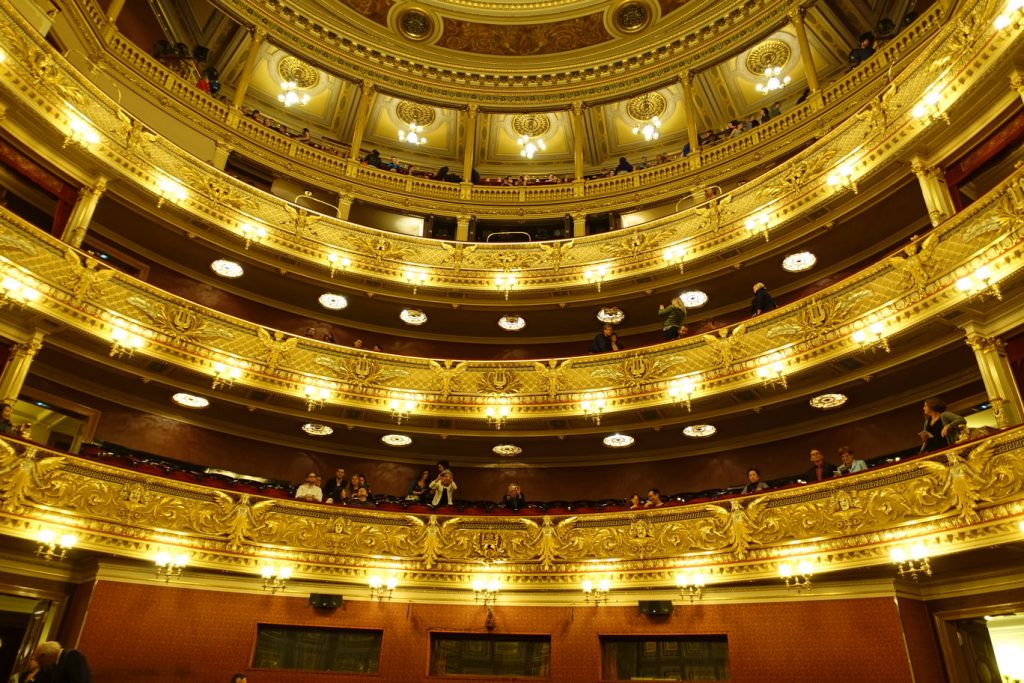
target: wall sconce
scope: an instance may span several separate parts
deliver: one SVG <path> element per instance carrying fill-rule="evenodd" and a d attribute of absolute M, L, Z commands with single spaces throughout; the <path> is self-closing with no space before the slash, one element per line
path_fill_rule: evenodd
<path fill-rule="evenodd" d="M 116 318 L 112 323 L 113 327 L 111 334 L 112 343 L 110 353 L 111 358 L 131 357 L 136 350 L 142 348 L 145 344 L 145 340 L 142 334 L 142 330 L 138 326 Z"/>
<path fill-rule="evenodd" d="M 745 228 L 751 232 L 760 232 L 767 243 L 769 240 L 769 224 L 770 220 L 767 212 L 759 212 L 745 220 Z"/>
<path fill-rule="evenodd" d="M 62 148 L 66 148 L 71 142 L 79 145 L 86 149 L 100 141 L 100 137 L 96 130 L 77 115 L 71 114 L 69 117 L 69 132 L 65 137 L 62 144 Z"/>
<path fill-rule="evenodd" d="M 157 183 L 159 199 L 156 207 L 161 209 L 167 200 L 177 204 L 185 200 L 188 196 L 184 187 L 174 179 L 165 177 L 159 179 Z"/>
<path fill-rule="evenodd" d="M 503 273 L 495 276 L 495 283 L 496 287 L 499 291 L 504 293 L 504 298 L 508 300 L 510 291 L 516 284 L 517 280 L 515 274 L 511 273 Z"/>
<path fill-rule="evenodd" d="M 607 266 L 602 265 L 595 268 L 586 270 L 584 273 L 584 278 L 588 283 L 595 284 L 598 292 L 601 292 L 602 283 L 607 277 L 609 270 Z"/>
<path fill-rule="evenodd" d="M 601 417 L 606 407 L 606 401 L 602 394 L 598 393 L 593 394 L 589 393 L 585 393 L 581 402 L 581 408 L 584 414 L 595 422 L 595 425 L 600 426 L 601 422 Z"/>
<path fill-rule="evenodd" d="M 247 223 L 240 226 L 239 231 L 244 239 L 244 246 L 245 250 L 249 249 L 252 243 L 260 243 L 267 235 L 267 230 L 262 226 L 255 227 Z"/>
<path fill-rule="evenodd" d="M 284 566 L 278 567 L 271 565 L 267 565 L 262 568 L 261 574 L 263 590 L 270 590 L 272 595 L 279 591 L 283 591 L 289 578 L 292 576 L 292 568 Z"/>
<path fill-rule="evenodd" d="M 163 578 L 167 583 L 173 578 L 180 577 L 184 568 L 187 564 L 189 558 L 187 554 L 180 553 L 173 556 L 166 552 L 160 552 L 155 556 L 156 578 Z"/>
<path fill-rule="evenodd" d="M 222 362 L 218 361 L 213 363 L 212 368 L 213 376 L 212 389 L 215 390 L 222 388 L 230 388 L 235 380 L 239 379 L 243 376 L 244 372 L 241 366 L 235 361 Z"/>
<path fill-rule="evenodd" d="M 506 423 L 511 413 L 511 409 L 507 398 L 492 398 L 489 405 L 485 408 L 485 414 L 488 424 L 494 426 L 496 430 L 500 430 L 502 426 Z"/>
<path fill-rule="evenodd" d="M 890 549 L 890 555 L 892 562 L 898 566 L 898 576 L 903 577 L 908 576 L 917 582 L 919 573 L 928 576 L 933 575 L 926 549 L 923 543 L 917 542 L 907 547 L 895 546 Z"/>
<path fill-rule="evenodd" d="M 393 577 L 384 580 L 377 576 L 371 576 L 368 581 L 371 600 L 376 599 L 379 601 L 386 599 L 390 600 L 392 596 L 393 592 L 397 585 L 397 580 Z"/>
<path fill-rule="evenodd" d="M 858 187 L 854 175 L 854 166 L 853 162 L 847 162 L 838 166 L 827 178 L 827 184 L 837 191 L 846 188 L 850 189 L 854 194 L 858 194 Z"/>
<path fill-rule="evenodd" d="M 474 579 L 472 583 L 472 589 L 474 592 L 475 601 L 480 602 L 486 606 L 491 605 L 495 603 L 500 589 L 500 580 L 496 577 L 490 577 L 486 579 Z"/>
<path fill-rule="evenodd" d="M 403 274 L 404 279 L 411 284 L 413 288 L 412 292 L 415 296 L 419 287 L 424 285 L 428 280 L 428 276 L 427 272 L 421 269 L 406 269 Z"/>
<path fill-rule="evenodd" d="M 665 248 L 663 252 L 663 260 L 668 264 L 678 264 L 680 274 L 684 274 L 684 260 L 686 252 L 686 247 L 680 244 Z"/>
<path fill-rule="evenodd" d="M 304 394 L 306 401 L 307 412 L 322 408 L 325 402 L 331 395 L 330 390 L 322 384 L 315 385 L 313 384 L 308 384 L 304 386 Z"/>
<path fill-rule="evenodd" d="M 1024 0 L 1009 0 L 1003 12 L 997 16 L 993 23 L 996 30 L 1003 30 L 1018 23 L 1024 15 Z"/>
<path fill-rule="evenodd" d="M 872 322 L 866 329 L 856 330 L 851 336 L 851 340 L 863 347 L 872 349 L 881 348 L 888 354 L 891 350 L 887 337 L 885 335 L 885 326 L 881 321 Z"/>
<path fill-rule="evenodd" d="M 810 590 L 814 567 L 812 563 L 806 560 L 800 561 L 795 569 L 788 563 L 783 563 L 779 565 L 778 570 L 780 576 L 784 581 L 787 589 L 795 589 L 798 593 L 802 590 Z"/>
<path fill-rule="evenodd" d="M 669 383 L 668 394 L 676 404 L 685 404 L 687 411 L 692 412 L 691 398 L 695 391 L 697 379 L 689 377 L 684 377 L 679 379 L 673 380 Z"/>
<path fill-rule="evenodd" d="M 703 590 L 707 582 L 707 576 L 698 572 L 693 573 L 676 575 L 676 584 L 680 591 L 680 595 L 682 599 L 688 599 L 692 603 L 696 600 L 702 600 Z"/>
<path fill-rule="evenodd" d="M 772 354 L 761 359 L 761 363 L 757 370 L 757 376 L 761 378 L 766 388 L 777 384 L 781 385 L 784 389 L 788 389 L 787 379 L 785 375 L 785 365 L 779 354 Z"/>
<path fill-rule="evenodd" d="M 28 283 L 32 281 L 28 279 L 24 280 L 11 275 L 5 275 L 0 283 L 0 309 L 9 306 L 21 308 L 39 298 L 40 292 L 34 287 Z"/>
<path fill-rule="evenodd" d="M 47 562 L 53 561 L 60 562 L 65 558 L 68 551 L 76 545 L 78 539 L 76 535 L 69 533 L 58 535 L 54 530 L 45 528 L 40 530 L 37 536 L 38 546 L 35 555 Z"/>
<path fill-rule="evenodd" d="M 347 270 L 352 265 L 352 261 L 349 258 L 340 256 L 333 252 L 332 252 L 327 255 L 327 259 L 330 271 L 330 276 L 332 279 L 338 270 Z"/>
<path fill-rule="evenodd" d="M 591 603 L 597 606 L 604 602 L 607 602 L 610 590 L 610 581 L 607 579 L 601 579 L 596 584 L 590 580 L 583 580 L 582 587 L 586 603 Z"/>
<path fill-rule="evenodd" d="M 919 103 L 913 107 L 911 113 L 914 118 L 919 119 L 927 118 L 929 123 L 941 120 L 948 124 L 950 123 L 947 113 L 941 110 L 940 106 L 941 100 L 941 91 L 936 88 L 927 92 Z"/>
<path fill-rule="evenodd" d="M 990 294 L 1000 301 L 1004 298 L 998 283 L 992 282 L 992 274 L 991 269 L 987 266 L 982 266 L 976 270 L 973 274 L 961 278 L 956 281 L 955 286 L 957 290 L 968 295 L 969 297 L 982 296 L 986 294 Z"/>
<path fill-rule="evenodd" d="M 389 401 L 389 407 L 392 418 L 396 419 L 396 424 L 401 424 L 403 420 L 407 420 L 417 404 L 415 396 L 411 394 L 405 394 L 401 396 L 393 398 Z"/>

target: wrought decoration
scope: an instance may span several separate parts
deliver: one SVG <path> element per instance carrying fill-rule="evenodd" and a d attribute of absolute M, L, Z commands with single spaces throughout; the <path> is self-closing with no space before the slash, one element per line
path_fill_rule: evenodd
<path fill-rule="evenodd" d="M 410 128 L 410 132 L 420 133 L 426 127 L 433 123 L 435 119 L 435 111 L 432 107 L 419 103 L 402 100 L 396 105 L 396 114 L 399 119 Z M 423 144 L 412 140 L 404 140 L 416 144 Z M 398 136 L 402 139 L 401 131 Z"/>
<path fill-rule="evenodd" d="M 652 19 L 651 9 L 645 3 L 638 0 L 630 0 L 618 6 L 614 12 L 614 25 L 620 31 L 627 34 L 638 33 L 647 27 Z"/>
<path fill-rule="evenodd" d="M 418 8 L 410 8 L 401 12 L 397 19 L 396 24 L 401 34 L 406 38 L 413 41 L 419 41 L 426 40 L 433 33 L 434 27 L 433 19 L 424 11 Z"/>
<path fill-rule="evenodd" d="M 517 394 L 521 392 L 523 388 L 523 378 L 517 373 L 510 372 L 507 368 L 500 368 L 483 373 L 479 381 L 479 389 L 481 393 L 505 395 L 508 394 Z"/>
<path fill-rule="evenodd" d="M 693 213 L 700 218 L 700 230 L 706 230 L 712 232 L 716 232 L 720 229 L 723 220 L 735 212 L 730 205 L 732 200 L 732 195 L 727 194 L 723 196 L 714 198 L 702 205 L 695 208 Z"/>
<path fill-rule="evenodd" d="M 206 200 L 217 206 L 233 208 L 243 213 L 253 214 L 259 211 L 260 203 L 250 194 L 248 189 L 227 176 L 202 173 L 191 167 L 184 166 L 178 169 L 178 173 L 189 186 L 197 189 L 198 194 L 203 195 Z"/>
<path fill-rule="evenodd" d="M 673 380 L 669 383 L 668 394 L 673 401 L 678 404 L 685 404 L 688 413 L 692 411 L 691 399 L 696 389 L 696 386 L 700 379 L 699 375 L 695 377 L 684 377 L 679 379 Z"/>
<path fill-rule="evenodd" d="M 397 261 L 406 260 L 414 254 L 414 250 L 382 235 L 360 235 L 353 236 L 351 245 L 356 252 L 380 262 L 386 260 Z"/>
<path fill-rule="evenodd" d="M 185 553 L 179 553 L 172 555 L 166 552 L 159 552 L 154 558 L 156 578 L 163 578 L 165 582 L 169 582 L 173 578 L 177 578 L 181 576 L 184 568 L 188 564 L 189 556 Z"/>
<path fill-rule="evenodd" d="M 551 125 L 550 119 L 547 114 L 539 113 L 531 113 L 527 114 L 517 114 L 512 117 L 511 124 L 511 128 L 517 135 L 532 138 L 536 138 L 544 135 L 549 132 Z"/>
<path fill-rule="evenodd" d="M 286 358 L 297 346 L 299 341 L 298 337 L 285 338 L 284 332 L 276 330 L 271 332 L 261 327 L 257 329 L 257 337 L 263 348 L 260 357 L 269 372 L 273 372 L 281 367 Z"/>
<path fill-rule="evenodd" d="M 962 292 L 970 298 L 981 297 L 989 295 L 1000 301 L 1003 299 L 1001 288 L 995 280 L 991 268 L 986 265 L 978 268 L 971 274 L 958 279 L 955 284 L 957 291 Z"/>
<path fill-rule="evenodd" d="M 458 243 L 454 244 L 442 242 L 441 245 L 445 252 L 444 263 L 451 263 L 453 274 L 460 274 L 464 264 L 472 259 L 472 255 L 477 249 L 477 245 L 467 245 Z"/>
<path fill-rule="evenodd" d="M 660 115 L 664 113 L 667 107 L 667 103 L 663 95 L 656 92 L 650 92 L 634 97 L 627 102 L 626 107 L 627 114 L 638 123 L 632 129 L 633 135 L 643 135 L 646 141 L 658 140 L 661 123 Z"/>
<path fill-rule="evenodd" d="M 569 260 L 570 252 L 574 244 L 573 240 L 548 243 L 541 243 L 537 245 L 544 253 L 553 270 L 557 272 L 565 262 Z"/>
<path fill-rule="evenodd" d="M 319 83 L 320 79 L 320 73 L 317 69 L 293 56 L 287 55 L 280 60 L 277 65 L 277 72 L 281 80 L 293 82 L 299 88 L 308 89 L 316 87 Z"/>
<path fill-rule="evenodd" d="M 722 328 L 711 334 L 706 334 L 701 337 L 715 355 L 715 364 L 711 367 L 725 369 L 731 367 L 746 328 L 745 324 L 741 323 L 732 328 Z"/>
<path fill-rule="evenodd" d="M 707 576 L 700 572 L 692 572 L 688 573 L 681 573 L 676 575 L 676 585 L 680 592 L 681 599 L 688 599 L 690 603 L 702 599 L 704 589 L 707 583 Z"/>
<path fill-rule="evenodd" d="M 369 578 L 368 582 L 370 599 L 379 601 L 390 600 L 397 585 L 397 580 L 394 576 L 383 579 L 375 575 Z"/>
<path fill-rule="evenodd" d="M 583 398 L 580 403 L 580 408 L 584 415 L 594 421 L 595 425 L 600 426 L 601 422 L 601 418 L 607 406 L 607 402 L 603 394 L 599 392 L 595 393 L 588 392 L 583 395 Z"/>
<path fill-rule="evenodd" d="M 272 595 L 284 590 L 288 580 L 292 574 L 292 567 L 267 565 L 262 568 L 261 573 L 263 591 L 269 590 Z"/>
<path fill-rule="evenodd" d="M 78 539 L 76 535 L 71 533 L 58 534 L 54 529 L 42 528 L 37 535 L 38 546 L 35 555 L 47 562 L 53 561 L 60 562 L 64 560 L 69 550 L 77 544 Z"/>
<path fill-rule="evenodd" d="M 361 391 L 374 387 L 386 387 L 392 380 L 408 376 L 408 371 L 390 367 L 364 353 L 352 358 L 334 358 L 322 356 L 317 357 L 315 361 L 318 365 L 328 368 L 337 379 L 347 384 L 352 388 Z"/>
<path fill-rule="evenodd" d="M 891 350 L 890 345 L 885 333 L 886 332 L 884 324 L 880 321 L 871 322 L 866 328 L 856 330 L 851 336 L 852 341 L 864 348 L 868 348 L 872 350 L 881 349 L 888 354 Z"/>
<path fill-rule="evenodd" d="M 496 396 L 489 399 L 486 407 L 484 413 L 488 423 L 493 426 L 496 430 L 500 430 L 505 424 L 511 415 L 511 406 L 508 398 L 504 396 Z"/>
<path fill-rule="evenodd" d="M 549 359 L 546 363 L 535 361 L 534 366 L 535 370 L 542 375 L 541 384 L 545 388 L 548 398 L 553 399 L 567 386 L 568 380 L 567 375 L 574 363 L 574 359 L 566 359 L 559 364 L 558 359 Z"/>
<path fill-rule="evenodd" d="M 891 82 L 890 76 L 890 86 L 879 95 L 871 99 L 863 110 L 857 113 L 856 118 L 868 124 L 864 133 L 865 138 L 878 134 L 883 134 L 887 131 L 896 108 L 895 97 L 898 91 L 898 84 Z"/>
<path fill-rule="evenodd" d="M 791 58 L 792 51 L 788 44 L 780 40 L 768 40 L 750 49 L 744 61 L 746 69 L 751 75 L 760 76 L 768 69 L 780 68 L 785 66 Z"/>
<path fill-rule="evenodd" d="M 39 298 L 40 293 L 34 280 L 18 273 L 12 272 L 12 274 L 5 274 L 0 282 L 0 309 L 7 307 L 23 307 Z"/>
<path fill-rule="evenodd" d="M 788 562 L 780 564 L 778 568 L 779 575 L 783 579 L 787 589 L 793 589 L 798 593 L 802 591 L 809 591 L 811 588 L 811 581 L 814 571 L 814 567 L 812 563 L 806 560 L 801 560 L 795 567 Z"/>
<path fill-rule="evenodd" d="M 814 178 L 820 176 L 825 169 L 831 166 L 838 153 L 835 149 L 828 148 L 794 164 L 783 176 L 768 184 L 758 192 L 759 197 L 766 199 L 773 199 L 787 194 L 799 192 Z"/>
<path fill-rule="evenodd" d="M 934 250 L 938 242 L 938 237 L 935 233 L 931 233 L 922 240 L 912 242 L 904 248 L 902 255 L 888 258 L 888 263 L 900 274 L 904 290 L 915 290 L 920 293 L 924 291 L 926 286 L 931 279 L 936 266 Z"/>
<path fill-rule="evenodd" d="M 766 334 L 773 340 L 779 338 L 787 341 L 813 338 L 823 339 L 851 318 L 856 308 L 864 301 L 870 298 L 872 292 L 865 290 L 859 290 L 848 294 L 826 298 L 812 297 L 800 310 L 796 316 L 788 321 L 770 328 Z"/>
<path fill-rule="evenodd" d="M 451 395 L 458 377 L 464 373 L 469 365 L 465 362 L 461 362 L 457 364 L 452 360 L 445 360 L 442 365 L 436 361 L 430 360 L 429 365 L 440 394 L 443 399 L 448 399 Z"/>
<path fill-rule="evenodd" d="M 636 388 L 649 383 L 659 381 L 665 372 L 667 362 L 657 359 L 653 359 L 646 355 L 635 352 L 629 356 L 623 359 L 616 365 L 609 368 L 600 368 L 591 372 L 593 378 L 610 379 L 613 385 L 623 385 L 630 388 Z"/>

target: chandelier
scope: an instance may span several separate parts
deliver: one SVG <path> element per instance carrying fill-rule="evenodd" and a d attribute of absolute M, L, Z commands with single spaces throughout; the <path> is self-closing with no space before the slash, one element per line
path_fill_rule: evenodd
<path fill-rule="evenodd" d="M 424 136 L 421 135 L 424 129 L 423 126 L 413 123 L 409 123 L 408 126 L 409 130 L 400 129 L 398 133 L 398 137 L 400 141 L 413 145 L 421 145 L 426 144 L 427 140 Z"/>
<path fill-rule="evenodd" d="M 755 88 L 757 92 L 765 94 L 782 89 L 791 82 L 791 76 L 786 76 L 780 79 L 781 67 L 776 66 L 765 68 L 763 73 L 767 81 L 763 83 L 756 84 Z"/>
<path fill-rule="evenodd" d="M 305 93 L 299 94 L 298 90 L 299 86 L 295 81 L 281 81 L 281 88 L 282 92 L 278 96 L 278 100 L 286 107 L 290 107 L 296 105 L 302 106 L 308 103 L 310 96 Z"/>
<path fill-rule="evenodd" d="M 529 136 L 525 135 L 521 135 L 518 139 L 518 143 L 521 148 L 520 155 L 528 159 L 532 160 L 538 151 L 546 151 L 546 146 L 543 140 L 539 138 L 535 140 Z"/>
<path fill-rule="evenodd" d="M 643 135 L 645 141 L 658 140 L 661 122 L 658 116 L 655 116 L 647 121 L 637 125 L 632 128 L 633 135 Z"/>

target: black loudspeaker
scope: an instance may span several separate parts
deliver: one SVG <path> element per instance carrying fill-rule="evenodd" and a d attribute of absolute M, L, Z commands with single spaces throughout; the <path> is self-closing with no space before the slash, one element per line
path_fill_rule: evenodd
<path fill-rule="evenodd" d="M 310 594 L 309 599 L 309 605 L 316 609 L 337 609 L 343 604 L 343 595 L 327 594 Z"/>
<path fill-rule="evenodd" d="M 673 611 L 673 603 L 669 600 L 649 600 L 647 601 L 639 601 L 638 605 L 640 613 L 647 616 L 660 617 L 666 617 L 671 615 Z"/>

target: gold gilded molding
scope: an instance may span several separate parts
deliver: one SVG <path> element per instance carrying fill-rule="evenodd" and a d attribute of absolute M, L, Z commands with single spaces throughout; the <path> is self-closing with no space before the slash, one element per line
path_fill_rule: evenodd
<path fill-rule="evenodd" d="M 277 65 L 277 72 L 281 80 L 293 82 L 300 88 L 307 89 L 312 88 L 318 85 L 320 81 L 320 74 L 318 70 L 310 65 L 291 55 L 287 55 L 280 60 Z"/>
<path fill-rule="evenodd" d="M 547 114 L 539 113 L 529 113 L 527 114 L 517 114 L 513 116 L 510 124 L 513 131 L 520 136 L 539 137 L 547 133 L 550 129 L 551 125 L 550 119 Z"/>
<path fill-rule="evenodd" d="M 760 77 L 764 74 L 765 70 L 776 67 L 784 67 L 789 61 L 791 57 L 791 48 L 785 42 L 778 40 L 768 40 L 757 45 L 750 50 L 745 58 L 745 67 L 750 74 Z"/>
<path fill-rule="evenodd" d="M 413 124 L 424 127 L 429 125 L 435 121 L 435 111 L 432 107 L 420 103 L 403 100 L 396 105 L 396 114 L 401 121 L 407 124 Z"/>
<path fill-rule="evenodd" d="M 667 103 L 664 97 L 660 93 L 654 92 L 636 96 L 628 101 L 626 105 L 626 112 L 630 117 L 639 122 L 649 121 L 656 116 L 661 116 L 665 111 L 667 107 Z"/>

